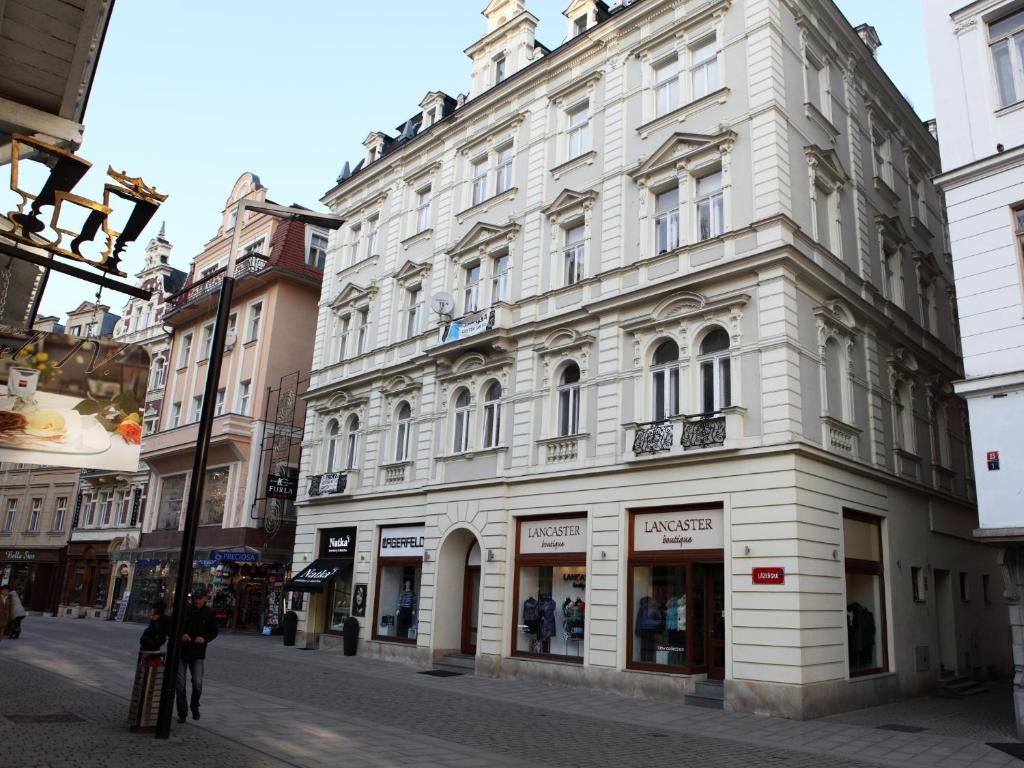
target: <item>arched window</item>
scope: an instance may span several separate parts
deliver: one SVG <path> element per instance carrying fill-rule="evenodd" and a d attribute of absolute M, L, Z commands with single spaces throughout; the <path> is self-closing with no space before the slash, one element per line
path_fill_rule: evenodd
<path fill-rule="evenodd" d="M 403 402 L 399 408 L 397 417 L 396 434 L 396 444 L 395 461 L 399 462 L 408 460 L 410 453 L 409 449 L 410 445 L 411 421 L 411 408 L 407 402 Z"/>
<path fill-rule="evenodd" d="M 895 391 L 894 410 L 894 427 L 897 446 L 911 453 L 915 452 L 915 437 L 913 409 L 913 398 L 910 383 L 904 380 L 898 383 Z"/>
<path fill-rule="evenodd" d="M 652 363 L 653 420 L 657 422 L 679 414 L 679 347 L 673 340 L 668 340 L 661 343 L 654 352 Z"/>
<path fill-rule="evenodd" d="M 347 433 L 345 465 L 345 469 L 351 469 L 356 467 L 356 459 L 358 444 L 359 418 L 353 415 L 348 423 Z"/>
<path fill-rule="evenodd" d="M 454 438 L 453 453 L 461 453 L 469 450 L 469 442 L 471 407 L 471 398 L 468 389 L 462 388 L 456 397 L 454 423 Z"/>
<path fill-rule="evenodd" d="M 729 351 L 729 337 L 725 330 L 719 327 L 712 330 L 706 334 L 700 346 L 700 404 L 702 413 L 713 413 L 731 405 L 731 375 Z"/>
<path fill-rule="evenodd" d="M 501 408 L 500 401 L 502 394 L 501 384 L 494 380 L 487 388 L 484 399 L 483 420 L 483 447 L 490 448 L 500 445 L 501 437 Z"/>
<path fill-rule="evenodd" d="M 834 338 L 828 338 L 825 343 L 824 348 L 823 361 L 825 372 L 825 413 L 831 417 L 840 420 L 846 420 L 846 413 L 843 380 L 842 354 L 838 341 Z"/>
<path fill-rule="evenodd" d="M 576 363 L 571 363 L 563 371 L 559 380 L 558 397 L 558 420 L 559 436 L 565 436 L 577 434 L 579 430 L 580 369 Z"/>
<path fill-rule="evenodd" d="M 334 472 L 338 463 L 339 437 L 339 426 L 337 421 L 332 420 L 327 424 L 326 437 L 326 459 L 324 467 L 325 474 Z"/>

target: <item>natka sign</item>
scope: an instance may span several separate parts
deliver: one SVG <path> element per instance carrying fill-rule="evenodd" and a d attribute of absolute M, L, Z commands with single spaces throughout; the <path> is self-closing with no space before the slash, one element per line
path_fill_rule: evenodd
<path fill-rule="evenodd" d="M 320 541 L 319 558 L 348 558 L 354 556 L 355 543 L 357 530 L 356 526 L 327 529 L 320 530 Z"/>

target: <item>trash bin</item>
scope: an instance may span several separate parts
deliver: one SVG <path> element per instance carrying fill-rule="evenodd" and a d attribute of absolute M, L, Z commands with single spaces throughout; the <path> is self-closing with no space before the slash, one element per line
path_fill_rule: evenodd
<path fill-rule="evenodd" d="M 139 652 L 136 673 L 130 702 L 129 725 L 132 731 L 152 729 L 156 727 L 165 667 L 164 652 Z"/>
<path fill-rule="evenodd" d="M 359 623 L 354 617 L 348 616 L 343 623 L 343 651 L 345 656 L 356 656 L 359 636 Z"/>
<path fill-rule="evenodd" d="M 297 614 L 293 611 L 289 610 L 285 614 L 282 620 L 282 625 L 283 645 L 288 646 L 294 646 L 296 642 L 297 626 L 298 619 Z"/>

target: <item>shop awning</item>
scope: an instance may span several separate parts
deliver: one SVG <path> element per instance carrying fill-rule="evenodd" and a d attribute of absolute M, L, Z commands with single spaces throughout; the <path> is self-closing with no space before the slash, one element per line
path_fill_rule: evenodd
<path fill-rule="evenodd" d="M 326 584 L 345 571 L 352 568 L 352 559 L 331 559 L 325 558 L 316 560 L 284 584 L 285 591 L 295 591 L 317 593 L 322 592 Z"/>

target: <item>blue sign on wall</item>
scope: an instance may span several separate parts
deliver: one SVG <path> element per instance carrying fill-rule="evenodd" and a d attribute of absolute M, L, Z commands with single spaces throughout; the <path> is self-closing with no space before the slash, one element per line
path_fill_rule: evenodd
<path fill-rule="evenodd" d="M 213 559 L 217 561 L 228 562 L 245 562 L 254 563 L 259 561 L 259 554 L 250 552 L 238 552 L 214 550 L 212 554 Z"/>

